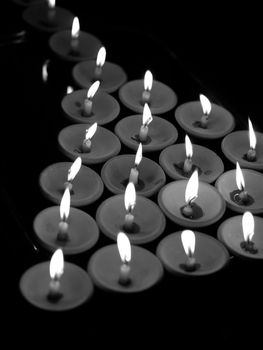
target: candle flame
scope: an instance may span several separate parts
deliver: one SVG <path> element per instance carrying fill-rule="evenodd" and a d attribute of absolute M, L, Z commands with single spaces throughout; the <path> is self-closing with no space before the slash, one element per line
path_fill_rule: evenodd
<path fill-rule="evenodd" d="M 96 61 L 96 65 L 100 67 L 102 67 L 104 65 L 106 58 L 106 51 L 105 47 L 101 47 L 99 51 L 98 52 Z"/>
<path fill-rule="evenodd" d="M 72 27 L 71 34 L 72 38 L 77 38 L 79 37 L 80 27 L 79 21 L 78 17 L 74 17 Z"/>
<path fill-rule="evenodd" d="M 142 144 L 140 143 L 138 147 L 135 159 L 135 166 L 138 166 L 140 163 L 142 159 Z"/>
<path fill-rule="evenodd" d="M 205 115 L 209 115 L 211 111 L 211 104 L 208 98 L 205 96 L 201 94 L 199 96 L 203 112 Z"/>
<path fill-rule="evenodd" d="M 120 257 L 123 263 L 127 263 L 130 262 L 131 258 L 131 247 L 129 239 L 125 233 L 121 232 L 119 232 L 117 238 L 117 245 Z"/>
<path fill-rule="evenodd" d="M 185 137 L 185 141 L 186 157 L 188 158 L 192 158 L 193 154 L 193 149 L 192 144 L 187 134 Z"/>
<path fill-rule="evenodd" d="M 67 89 L 67 94 L 69 94 L 73 92 L 74 90 L 72 86 L 68 86 Z"/>
<path fill-rule="evenodd" d="M 238 162 L 236 162 L 236 182 L 237 186 L 240 191 L 244 190 L 245 186 L 245 183 L 242 171 Z"/>
<path fill-rule="evenodd" d="M 153 118 L 151 112 L 151 111 L 148 104 L 146 103 L 145 102 L 143 110 L 142 123 L 145 126 L 147 126 L 152 122 Z"/>
<path fill-rule="evenodd" d="M 97 126 L 99 124 L 95 123 L 88 129 L 86 129 L 86 133 L 85 140 L 89 140 L 94 136 L 95 132 L 96 134 Z"/>
<path fill-rule="evenodd" d="M 61 200 L 60 207 L 60 217 L 62 221 L 66 221 L 68 219 L 70 210 L 70 191 L 68 187 L 65 190 Z"/>
<path fill-rule="evenodd" d="M 56 2 L 56 0 L 48 0 L 48 7 L 51 9 L 55 8 Z"/>
<path fill-rule="evenodd" d="M 251 122 L 250 118 L 248 118 L 249 130 L 249 138 L 250 148 L 254 150 L 256 147 L 256 136 L 254 131 L 253 126 Z"/>
<path fill-rule="evenodd" d="M 131 182 L 130 181 L 126 188 L 124 196 L 124 202 L 126 211 L 129 211 L 134 209 L 136 202 L 136 192 L 134 184 Z"/>
<path fill-rule="evenodd" d="M 187 184 L 185 192 L 185 199 L 186 203 L 189 203 L 194 201 L 198 196 L 198 189 L 199 185 L 198 178 L 198 170 L 196 169 L 191 176 Z"/>
<path fill-rule="evenodd" d="M 50 275 L 51 279 L 59 279 L 62 275 L 64 271 L 64 261 L 63 252 L 61 248 L 58 248 L 53 254 L 50 261 L 49 270 Z"/>
<path fill-rule="evenodd" d="M 190 230 L 183 230 L 181 234 L 181 239 L 184 250 L 187 256 L 188 256 L 192 257 L 194 253 L 195 249 L 195 241 L 196 241 L 194 232 Z"/>
<path fill-rule="evenodd" d="M 46 82 L 48 78 L 48 66 L 50 61 L 48 58 L 44 63 L 42 67 L 42 78 L 44 82 Z"/>
<path fill-rule="evenodd" d="M 151 72 L 149 71 L 151 70 L 147 70 L 144 76 L 144 90 L 151 91 L 153 82 L 153 77 Z"/>
<path fill-rule="evenodd" d="M 254 218 L 251 212 L 247 211 L 243 214 L 242 219 L 242 224 L 244 240 L 247 241 L 251 241 L 254 234 Z"/>
<path fill-rule="evenodd" d="M 92 99 L 96 93 L 99 88 L 100 84 L 100 81 L 98 80 L 96 81 L 92 84 L 88 90 L 87 94 L 87 98 L 90 99 Z"/>
<path fill-rule="evenodd" d="M 68 171 L 68 176 L 67 181 L 73 181 L 75 177 L 79 171 L 81 167 L 82 163 L 82 161 L 81 157 L 78 157 L 73 163 L 69 170 Z"/>

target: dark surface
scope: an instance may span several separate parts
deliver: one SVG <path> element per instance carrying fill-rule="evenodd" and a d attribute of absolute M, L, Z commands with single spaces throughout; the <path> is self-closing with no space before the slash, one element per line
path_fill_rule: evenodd
<path fill-rule="evenodd" d="M 252 328 L 256 329 L 255 315 L 262 313 L 260 284 L 263 263 L 254 263 L 233 258 L 225 269 L 212 276 L 201 278 L 176 278 L 167 274 L 158 286 L 142 294 L 127 296 L 107 293 L 97 290 L 89 303 L 76 310 L 60 314 L 41 311 L 28 304 L 21 295 L 18 286 L 20 277 L 26 269 L 39 262 L 50 259 L 50 254 L 42 249 L 35 240 L 31 224 L 37 213 L 52 204 L 43 197 L 38 186 L 38 176 L 44 168 L 53 163 L 67 160 L 57 147 L 57 135 L 62 128 L 70 124 L 62 112 L 60 103 L 68 85 L 74 85 L 71 75 L 72 65 L 56 59 L 49 50 L 46 35 L 27 29 L 26 42 L 15 44 L 10 42 L 14 37 L 14 33 L 26 27 L 21 18 L 21 9 L 10 2 L 5 2 L 1 11 L 0 61 L 1 65 L 1 120 L 2 134 L 0 139 L 2 152 L 0 198 L 2 210 L 1 214 L 2 258 L 2 298 L 6 329 L 19 330 L 25 321 L 28 332 L 36 332 L 47 339 L 58 331 L 63 340 L 67 336 L 88 347 L 89 339 L 93 338 L 99 341 L 103 338 L 113 343 L 117 342 L 120 334 L 127 334 L 127 339 L 169 340 L 173 345 L 187 336 L 186 343 L 206 344 L 210 339 L 224 346 L 234 344 L 239 341 L 247 326 L 252 320 Z M 130 80 L 143 77 L 145 70 L 150 68 L 155 78 L 170 86 L 178 94 L 178 104 L 198 98 L 200 92 L 206 94 L 213 102 L 221 104 L 235 115 L 237 123 L 236 130 L 247 128 L 247 118 L 249 114 L 257 131 L 261 131 L 261 106 L 260 93 L 256 85 L 260 75 L 259 36 L 256 9 L 252 13 L 246 8 L 233 13 L 226 7 L 211 9 L 210 17 L 204 21 L 200 7 L 197 13 L 194 8 L 170 10 L 166 5 L 161 9 L 146 3 L 143 7 L 134 3 L 122 6 L 120 15 L 112 5 L 87 5 L 77 1 L 70 4 L 59 2 L 79 16 L 81 28 L 98 36 L 106 47 L 108 60 L 122 65 Z M 66 259 L 85 268 L 90 256 L 97 248 L 112 243 L 101 234 L 98 244 L 90 252 Z M 220 149 L 220 142 L 209 142 L 209 147 L 221 156 L 226 170 L 234 168 L 223 156 Z M 41 68 L 46 59 L 50 59 L 48 83 L 44 84 L 41 77 Z M 215 237 L 218 224 L 233 214 L 228 210 L 220 222 L 202 231 Z M 84 209 L 94 217 L 101 200 L 110 196 L 106 190 L 98 203 Z M 183 142 L 184 134 L 175 123 L 173 110 L 164 116 L 175 124 L 180 134 L 177 143 Z M 179 227 L 168 222 L 164 235 L 177 231 Z M 159 239 L 144 247 L 155 252 Z M 120 117 L 135 114 L 122 106 Z M 111 131 L 116 123 L 111 123 L 106 125 Z M 208 49 L 204 49 L 204 40 L 208 40 Z M 100 174 L 100 166 L 93 166 L 95 170 Z M 122 154 L 131 152 L 122 147 Z M 149 9 L 150 17 L 143 23 Z M 157 160 L 158 154 L 152 154 L 151 158 Z M 77 333 L 72 331 L 76 327 Z"/>

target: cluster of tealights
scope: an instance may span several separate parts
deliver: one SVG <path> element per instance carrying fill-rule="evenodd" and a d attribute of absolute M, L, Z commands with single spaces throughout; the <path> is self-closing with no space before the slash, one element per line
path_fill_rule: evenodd
<path fill-rule="evenodd" d="M 23 295 L 33 304 L 41 308 L 53 310 L 69 309 L 80 305 L 92 296 L 94 283 L 98 288 L 127 293 L 142 291 L 153 286 L 162 278 L 164 268 L 169 274 L 194 276 L 212 274 L 225 266 L 229 259 L 229 251 L 235 255 L 253 259 L 262 259 L 263 238 L 261 232 L 262 218 L 252 215 L 263 213 L 263 176 L 258 170 L 263 170 L 263 134 L 254 132 L 252 124 L 248 118 L 248 131 L 233 131 L 235 124 L 233 116 L 223 107 L 211 103 L 207 97 L 200 93 L 200 100 L 179 105 L 175 110 L 175 120 L 185 132 L 185 144 L 176 144 L 178 133 L 176 127 L 164 118 L 155 116 L 171 111 L 177 105 L 177 96 L 167 85 L 154 80 L 151 72 L 147 70 L 143 80 L 127 81 L 127 76 L 120 66 L 106 61 L 106 49 L 95 36 L 80 31 L 78 18 L 56 7 L 54 1 L 48 0 L 41 11 L 35 6 L 24 11 L 24 19 L 33 26 L 53 33 L 49 40 L 51 50 L 61 58 L 75 62 L 72 73 L 76 83 L 81 89 L 69 92 L 63 99 L 61 105 L 64 113 L 73 123 L 59 132 L 58 139 L 61 150 L 71 161 L 54 164 L 43 170 L 40 176 L 40 185 L 44 195 L 58 206 L 48 207 L 38 214 L 34 221 L 34 231 L 43 247 L 53 253 L 50 261 L 32 267 L 22 276 L 20 285 Z M 89 258 L 87 272 L 73 264 L 65 262 L 63 256 L 85 252 L 96 245 L 101 232 L 115 242 L 98 250 Z M 222 152 L 228 158 L 237 168 L 224 173 L 224 164 L 217 154 L 203 146 L 191 143 L 190 135 L 202 139 L 213 140 L 222 138 Z M 220 224 L 217 239 L 193 229 L 213 225 L 223 217 L 226 207 L 243 215 L 233 216 Z M 102 126 L 114 121 L 119 116 L 120 106 L 116 98 L 109 94 L 116 91 L 123 106 L 139 114 L 121 118 L 115 125 L 114 133 Z M 114 195 L 104 200 L 98 207 L 95 219 L 78 207 L 90 205 L 100 198 L 105 186 Z M 164 231 L 167 219 L 180 226 L 181 230 L 161 238 Z M 155 254 L 139 245 L 154 241 L 159 236 L 160 240 Z M 159 164 L 143 155 L 147 153 L 159 152 Z M 91 168 L 93 164 L 102 164 L 101 177 Z M 132 150 L 132 154 L 120 154 L 121 144 Z M 68 15 L 73 21 L 72 30 L 67 29 Z M 43 81 L 47 79 L 46 62 L 43 68 Z M 157 196 L 158 205 L 150 199 L 153 195 Z M 175 181 L 166 183 L 166 176 Z M 59 31 L 59 23 L 64 30 Z"/>

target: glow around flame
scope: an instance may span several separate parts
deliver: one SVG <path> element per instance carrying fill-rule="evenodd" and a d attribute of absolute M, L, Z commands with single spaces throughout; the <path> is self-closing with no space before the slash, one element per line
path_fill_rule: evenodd
<path fill-rule="evenodd" d="M 193 256 L 195 249 L 195 241 L 196 241 L 194 232 L 190 230 L 183 230 L 181 234 L 181 239 L 184 250 L 187 256 Z"/>
<path fill-rule="evenodd" d="M 78 17 L 74 17 L 72 27 L 71 34 L 72 38 L 77 38 L 79 37 L 80 27 L 79 21 Z"/>
<path fill-rule="evenodd" d="M 68 171 L 68 176 L 67 181 L 73 181 L 75 177 L 79 171 L 81 167 L 82 163 L 82 161 L 81 157 L 78 157 L 73 163 L 69 170 Z"/>
<path fill-rule="evenodd" d="M 92 84 L 88 90 L 87 94 L 87 98 L 90 99 L 92 99 L 96 93 L 99 88 L 100 84 L 100 81 L 98 80 L 96 81 Z"/>
<path fill-rule="evenodd" d="M 198 189 L 199 185 L 198 176 L 198 170 L 196 169 L 191 176 L 187 184 L 185 192 L 185 199 L 186 203 L 189 203 L 195 200 L 198 196 Z"/>
<path fill-rule="evenodd" d="M 256 136 L 254 131 L 253 126 L 251 122 L 250 118 L 248 118 L 249 132 L 249 139 L 250 147 L 251 149 L 255 149 L 256 147 Z"/>
<path fill-rule="evenodd" d="M 55 8 L 56 4 L 56 0 L 48 0 L 48 7 L 52 9 Z"/>
<path fill-rule="evenodd" d="M 135 206 L 136 202 L 136 192 L 134 184 L 131 182 L 130 181 L 126 188 L 124 196 L 124 202 L 126 211 L 133 210 Z"/>
<path fill-rule="evenodd" d="M 201 94 L 199 96 L 203 112 L 205 115 L 209 115 L 211 111 L 211 104 L 208 98 L 205 96 Z"/>
<path fill-rule="evenodd" d="M 153 78 L 152 73 L 148 70 L 147 70 L 144 76 L 144 90 L 151 91 L 153 82 Z"/>
<path fill-rule="evenodd" d="M 245 186 L 245 183 L 242 171 L 238 162 L 236 162 L 236 182 L 237 186 L 240 191 L 244 190 Z"/>
<path fill-rule="evenodd" d="M 244 240 L 247 241 L 251 241 L 254 234 L 254 218 L 251 212 L 247 211 L 243 214 L 242 219 L 242 224 Z"/>
<path fill-rule="evenodd" d="M 131 258 L 131 247 L 129 239 L 125 233 L 121 232 L 119 232 L 117 238 L 117 245 L 120 256 L 121 259 L 123 263 L 127 263 L 130 262 Z"/>
<path fill-rule="evenodd" d="M 97 127 L 97 123 L 95 123 L 88 129 L 86 129 L 86 133 L 85 138 L 86 140 L 90 140 L 94 135 L 96 133 Z"/>
<path fill-rule="evenodd" d="M 146 103 L 145 102 L 143 110 L 142 123 L 145 126 L 147 126 L 152 122 L 153 118 L 151 112 L 151 111 L 148 104 Z"/>
<path fill-rule="evenodd" d="M 61 200 L 60 207 L 60 216 L 61 220 L 67 220 L 69 216 L 70 210 L 70 191 L 68 187 L 65 190 Z"/>
<path fill-rule="evenodd" d="M 46 82 L 48 78 L 48 66 L 50 61 L 48 58 L 44 63 L 42 67 L 42 78 L 44 82 Z"/>
<path fill-rule="evenodd" d="M 49 270 L 50 275 L 51 279 L 60 278 L 64 272 L 64 260 L 63 253 L 62 249 L 58 248 L 53 254 L 50 261 Z"/>
<path fill-rule="evenodd" d="M 135 159 L 135 164 L 137 167 L 140 163 L 142 159 L 142 144 L 140 143 L 138 147 Z"/>
<path fill-rule="evenodd" d="M 106 58 L 106 51 L 105 47 L 101 47 L 99 51 L 98 52 L 96 61 L 96 65 L 100 67 L 102 67 L 104 65 Z"/>
<path fill-rule="evenodd" d="M 192 144 L 187 134 L 185 137 L 185 145 L 186 153 L 186 157 L 191 158 L 192 158 L 193 154 L 193 149 Z"/>

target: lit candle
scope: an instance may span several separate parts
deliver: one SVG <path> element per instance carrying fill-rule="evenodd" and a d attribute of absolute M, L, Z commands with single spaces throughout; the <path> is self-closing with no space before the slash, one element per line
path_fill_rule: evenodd
<path fill-rule="evenodd" d="M 140 143 L 138 147 L 138 148 L 135 159 L 134 165 L 135 166 L 131 169 L 129 177 L 129 182 L 131 182 L 136 186 L 138 183 L 138 177 L 139 173 L 137 168 L 140 163 L 142 159 L 142 144 Z"/>
<path fill-rule="evenodd" d="M 59 227 L 58 225 L 59 231 L 57 236 L 57 240 L 63 242 L 64 242 L 69 240 L 68 231 L 69 226 L 67 221 L 69 216 L 70 210 L 70 191 L 68 187 L 65 190 L 61 200 L 60 209 L 60 216 L 61 220 L 59 223 Z"/>
<path fill-rule="evenodd" d="M 66 94 L 68 95 L 69 94 L 73 92 L 74 90 L 72 86 L 67 86 Z"/>
<path fill-rule="evenodd" d="M 152 121 L 153 120 L 152 116 L 151 111 L 147 103 L 145 103 L 143 111 L 142 120 L 142 125 L 140 129 L 139 136 L 139 140 L 144 143 L 147 141 L 148 135 L 148 126 Z"/>
<path fill-rule="evenodd" d="M 71 192 L 73 187 L 72 182 L 78 173 L 80 169 L 82 164 L 82 160 L 81 157 L 77 157 L 69 169 L 68 172 L 67 180 L 64 185 L 66 189 L 68 187 Z"/>
<path fill-rule="evenodd" d="M 193 149 L 192 144 L 187 134 L 185 137 L 185 144 L 186 154 L 186 158 L 184 162 L 184 166 L 183 169 L 186 174 L 190 173 L 192 170 L 192 163 Z"/>
<path fill-rule="evenodd" d="M 101 79 L 102 71 L 102 67 L 104 66 L 106 58 L 106 50 L 104 46 L 102 46 L 98 52 L 96 62 L 96 66 L 94 72 L 94 80 L 99 80 Z"/>
<path fill-rule="evenodd" d="M 153 82 L 153 78 L 152 73 L 148 70 L 147 70 L 144 77 L 144 90 L 142 94 L 142 100 L 143 106 L 146 102 L 148 104 L 150 103 L 151 93 L 152 86 Z"/>
<path fill-rule="evenodd" d="M 122 285 L 127 285 L 131 283 L 130 274 L 130 264 L 129 264 L 131 260 L 131 247 L 129 239 L 124 233 L 120 232 L 117 237 L 117 245 L 122 264 L 120 268 L 120 272 L 119 283 Z"/>
<path fill-rule="evenodd" d="M 84 111 L 83 109 L 84 116 L 88 117 L 91 116 L 92 112 L 92 108 L 93 104 L 92 100 L 98 90 L 100 85 L 100 81 L 96 80 L 98 81 L 94 82 L 88 90 L 87 92 L 87 96 L 85 100 L 84 101 Z"/>
<path fill-rule="evenodd" d="M 76 53 L 78 50 L 79 46 L 79 42 L 80 26 L 78 17 L 74 17 L 72 25 L 71 34 L 71 42 L 70 44 L 72 52 Z"/>
<path fill-rule="evenodd" d="M 241 248 L 248 252 L 252 254 L 256 254 L 258 250 L 254 247 L 254 241 L 253 243 L 252 238 L 254 235 L 254 226 L 255 228 L 254 218 L 252 213 L 248 211 L 246 211 L 243 215 L 242 220 L 242 224 L 244 240 L 245 241 L 241 242 Z"/>
<path fill-rule="evenodd" d="M 246 156 L 248 161 L 255 161 L 256 159 L 256 142 L 257 142 L 255 133 L 250 118 L 248 118 L 249 130 L 249 140 L 250 148 L 247 153 Z"/>
<path fill-rule="evenodd" d="M 195 235 L 193 231 L 189 230 L 183 230 L 181 234 L 181 238 L 184 250 L 187 257 L 187 260 L 185 264 L 185 267 L 187 271 L 192 271 L 196 269 L 196 261 L 194 256 L 195 246 Z"/>
<path fill-rule="evenodd" d="M 186 205 L 182 207 L 182 214 L 187 217 L 189 218 L 193 217 L 194 213 L 193 202 L 197 199 L 198 195 L 198 189 L 199 185 L 198 180 L 198 172 L 199 171 L 195 170 L 189 180 L 186 187 L 185 194 L 185 199 Z"/>
<path fill-rule="evenodd" d="M 132 232 L 133 230 L 134 221 L 134 217 L 132 213 L 136 204 L 136 193 L 134 184 L 131 182 L 130 181 L 126 188 L 124 196 L 124 203 L 126 211 L 125 219 L 124 228 L 126 232 Z"/>
<path fill-rule="evenodd" d="M 211 112 L 211 104 L 208 98 L 205 96 L 201 94 L 199 95 L 201 106 L 202 106 L 203 114 L 201 118 L 200 125 L 203 128 L 207 128 L 208 118 Z"/>
<path fill-rule="evenodd" d="M 48 58 L 44 63 L 42 67 L 42 79 L 44 83 L 46 83 L 48 79 L 48 66 L 50 62 L 50 61 Z"/>
<path fill-rule="evenodd" d="M 85 153 L 89 153 L 91 150 L 92 143 L 91 142 L 92 137 L 94 136 L 97 130 L 97 123 L 95 123 L 88 129 L 86 129 L 86 133 L 85 138 L 82 144 L 82 152 Z"/>
<path fill-rule="evenodd" d="M 48 21 L 53 22 L 56 14 L 56 0 L 47 0 L 48 6 L 48 11 L 47 13 Z"/>
<path fill-rule="evenodd" d="M 238 188 L 239 192 L 235 191 L 233 193 L 233 200 L 235 201 L 243 203 L 241 204 L 245 204 L 249 201 L 249 197 L 247 192 L 245 189 L 245 182 L 244 177 L 239 164 L 240 163 L 236 162 L 236 184 Z"/>
<path fill-rule="evenodd" d="M 61 292 L 60 279 L 64 272 L 64 260 L 63 253 L 62 249 L 57 249 L 53 254 L 50 263 L 49 272 L 50 270 L 50 277 L 51 279 L 49 285 L 49 291 L 47 295 L 48 300 L 51 302 L 57 302 L 64 296 Z"/>

